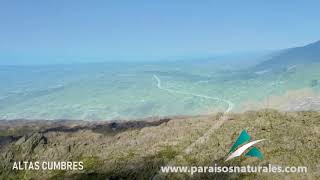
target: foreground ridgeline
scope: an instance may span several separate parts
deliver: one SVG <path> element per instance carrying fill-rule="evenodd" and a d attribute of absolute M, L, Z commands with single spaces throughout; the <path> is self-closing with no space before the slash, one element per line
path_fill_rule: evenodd
<path fill-rule="evenodd" d="M 319 179 L 320 148 L 320 112 L 279 112 L 271 110 L 263 110 L 259 111 L 250 111 L 239 114 L 230 114 L 222 125 L 200 143 L 193 147 L 191 151 L 186 154 L 185 149 L 202 136 L 216 123 L 221 120 L 221 114 L 203 116 L 181 117 L 175 117 L 163 119 L 150 119 L 138 121 L 93 122 L 79 121 L 31 121 L 26 120 L 0 121 L 0 179 L 61 179 L 65 178 L 88 179 L 188 179 L 228 179 L 232 178 L 241 179 Z M 195 173 L 191 175 L 187 173 L 160 173 L 161 167 L 170 165 L 183 166 L 211 166 L 215 164 L 222 166 L 262 166 L 267 164 L 276 165 L 304 166 L 308 168 L 308 173 L 246 173 L 242 174 L 230 173 Z M 243 130 L 247 131 L 254 140 L 265 139 L 264 141 L 255 145 L 263 156 L 262 158 L 240 156 L 226 162 L 225 158 L 232 145 Z"/>

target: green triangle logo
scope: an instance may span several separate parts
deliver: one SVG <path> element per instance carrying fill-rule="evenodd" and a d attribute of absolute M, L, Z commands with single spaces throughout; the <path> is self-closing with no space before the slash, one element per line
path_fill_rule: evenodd
<path fill-rule="evenodd" d="M 262 160 L 264 159 L 263 155 L 259 149 L 253 146 L 255 144 L 264 140 L 264 139 L 252 141 L 250 142 L 251 137 L 250 136 L 245 129 L 240 134 L 235 142 L 230 149 L 227 155 L 229 155 L 226 160 L 227 161 L 232 159 L 241 155 L 246 151 L 248 150 L 248 152 L 244 154 L 246 155 L 245 156 L 255 157 L 258 158 Z"/>

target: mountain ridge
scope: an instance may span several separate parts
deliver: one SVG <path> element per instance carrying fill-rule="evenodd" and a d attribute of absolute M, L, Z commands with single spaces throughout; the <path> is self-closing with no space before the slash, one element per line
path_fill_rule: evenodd
<path fill-rule="evenodd" d="M 280 51 L 274 55 L 269 59 L 255 66 L 254 69 L 259 71 L 267 69 L 276 69 L 285 68 L 292 65 L 310 63 L 320 62 L 320 40 L 319 40 L 312 43 L 302 46 L 285 49 L 281 51 Z"/>

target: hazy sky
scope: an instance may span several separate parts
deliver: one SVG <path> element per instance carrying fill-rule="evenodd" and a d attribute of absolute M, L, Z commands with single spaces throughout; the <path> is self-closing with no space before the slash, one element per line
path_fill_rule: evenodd
<path fill-rule="evenodd" d="M 161 0 L 157 1 L 121 0 L 88 1 L 74 0 L 36 1 L 32 0 L 24 1 L 0 0 L 0 64 L 54 63 L 111 60 L 140 60 L 157 59 L 180 56 L 199 56 L 218 53 L 275 49 L 303 45 L 320 39 L 320 15 L 319 11 L 320 1 L 269 0 L 265 1 L 254 0 L 250 1 L 226 0 L 217 1 L 211 0 Z"/>

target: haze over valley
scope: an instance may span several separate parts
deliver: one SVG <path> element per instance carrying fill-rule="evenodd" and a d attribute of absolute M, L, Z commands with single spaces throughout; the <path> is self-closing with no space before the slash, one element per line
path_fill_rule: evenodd
<path fill-rule="evenodd" d="M 68 119 L 101 120 L 134 119 L 138 118 L 166 116 L 207 114 L 228 111 L 239 112 L 267 108 L 272 108 L 289 111 L 294 110 L 319 110 L 320 70 L 320 41 L 308 45 L 257 55 L 215 57 L 155 62 L 115 62 L 60 65 L 20 66 L 0 66 L 0 77 L 7 80 L 0 82 L 0 119 Z M 302 109 L 298 107 L 299 102 L 309 104 Z"/>

